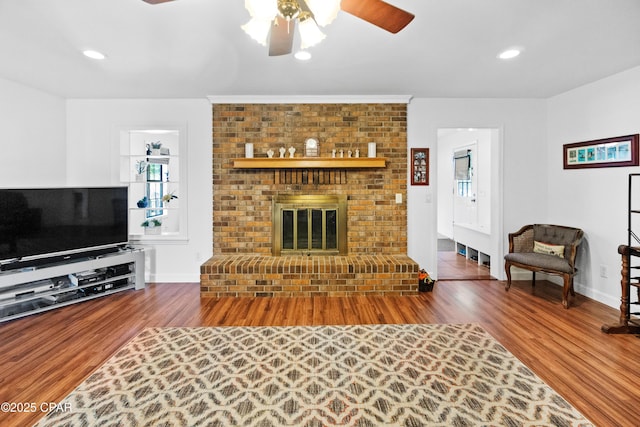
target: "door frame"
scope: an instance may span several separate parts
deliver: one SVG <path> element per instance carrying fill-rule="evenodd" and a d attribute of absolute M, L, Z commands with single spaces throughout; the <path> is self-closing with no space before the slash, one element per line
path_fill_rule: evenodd
<path fill-rule="evenodd" d="M 436 127 L 436 169 L 437 182 L 436 199 L 436 230 L 434 247 L 438 248 L 437 243 L 441 211 L 440 204 L 445 202 L 446 198 L 440 193 L 443 191 L 442 180 L 452 181 L 452 177 L 444 177 L 440 175 L 446 173 L 450 169 L 441 167 L 440 163 L 442 156 L 441 136 L 442 131 L 459 132 L 467 132 L 474 129 L 484 129 L 492 131 L 491 142 L 491 184 L 490 188 L 491 210 L 490 231 L 488 235 L 489 243 L 489 253 L 491 260 L 490 272 L 491 276 L 499 280 L 504 280 L 504 270 L 501 265 L 504 252 L 503 226 L 504 195 L 503 191 L 504 185 L 503 175 L 504 171 L 503 156 L 503 140 L 504 130 L 502 126 L 481 126 L 453 127 Z M 434 272 L 436 279 L 438 274 L 436 252 L 436 267 Z M 452 192 L 453 184 L 449 187 Z M 455 227 L 453 235 L 455 241 Z"/>

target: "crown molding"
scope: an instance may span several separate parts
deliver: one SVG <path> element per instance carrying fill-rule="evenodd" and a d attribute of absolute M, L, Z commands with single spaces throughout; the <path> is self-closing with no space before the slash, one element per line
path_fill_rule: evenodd
<path fill-rule="evenodd" d="M 290 96 L 282 95 L 275 96 L 265 95 L 221 95 L 219 96 L 209 96 L 207 97 L 212 104 L 342 104 L 408 104 L 412 98 L 412 95 L 294 95 Z"/>

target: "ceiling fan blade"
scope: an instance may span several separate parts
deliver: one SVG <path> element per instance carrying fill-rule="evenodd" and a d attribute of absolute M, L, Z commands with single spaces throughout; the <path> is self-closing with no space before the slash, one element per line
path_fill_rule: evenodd
<path fill-rule="evenodd" d="M 295 25 L 295 21 L 288 22 L 286 19 L 277 16 L 272 25 L 270 33 L 269 50 L 269 56 L 279 56 L 288 54 L 292 52 L 293 40 Z"/>
<path fill-rule="evenodd" d="M 414 15 L 380 0 L 342 0 L 341 5 L 341 10 L 364 20 L 383 29 L 395 34 L 401 30 L 413 20 Z"/>
<path fill-rule="evenodd" d="M 145 2 L 151 4 L 158 4 L 166 2 L 175 1 L 173 0 L 142 0 Z"/>

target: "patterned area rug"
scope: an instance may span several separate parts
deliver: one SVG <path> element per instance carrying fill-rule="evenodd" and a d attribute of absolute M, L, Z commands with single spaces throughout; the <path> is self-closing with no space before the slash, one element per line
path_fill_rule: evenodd
<path fill-rule="evenodd" d="M 121 349 L 63 401 L 72 411 L 51 413 L 36 426 L 228 426 L 232 425 L 271 426 L 299 425 L 306 426 L 346 425 L 355 426 L 495 426 L 588 426 L 593 425 L 477 324 L 404 324 L 398 325 L 159 328 L 145 330 Z"/>

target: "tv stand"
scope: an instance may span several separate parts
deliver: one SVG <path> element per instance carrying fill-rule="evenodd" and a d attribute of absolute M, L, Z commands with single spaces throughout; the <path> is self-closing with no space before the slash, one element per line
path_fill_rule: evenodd
<path fill-rule="evenodd" d="M 0 272 L 0 322 L 6 321 L 80 302 L 132 289 L 141 289 L 145 288 L 144 275 L 144 250 L 118 247 L 114 247 L 107 250 L 90 251 L 77 254 L 69 258 L 55 256 L 39 260 L 37 264 L 29 263 Z"/>
<path fill-rule="evenodd" d="M 104 255 L 118 252 L 120 248 L 116 246 L 114 247 L 109 247 L 67 254 L 62 254 L 40 258 L 28 259 L 18 259 L 4 264 L 0 264 L 0 271 L 6 271 L 23 269 L 42 266 L 50 265 L 62 262 L 72 262 L 75 260 L 79 260 L 102 256 Z"/>

